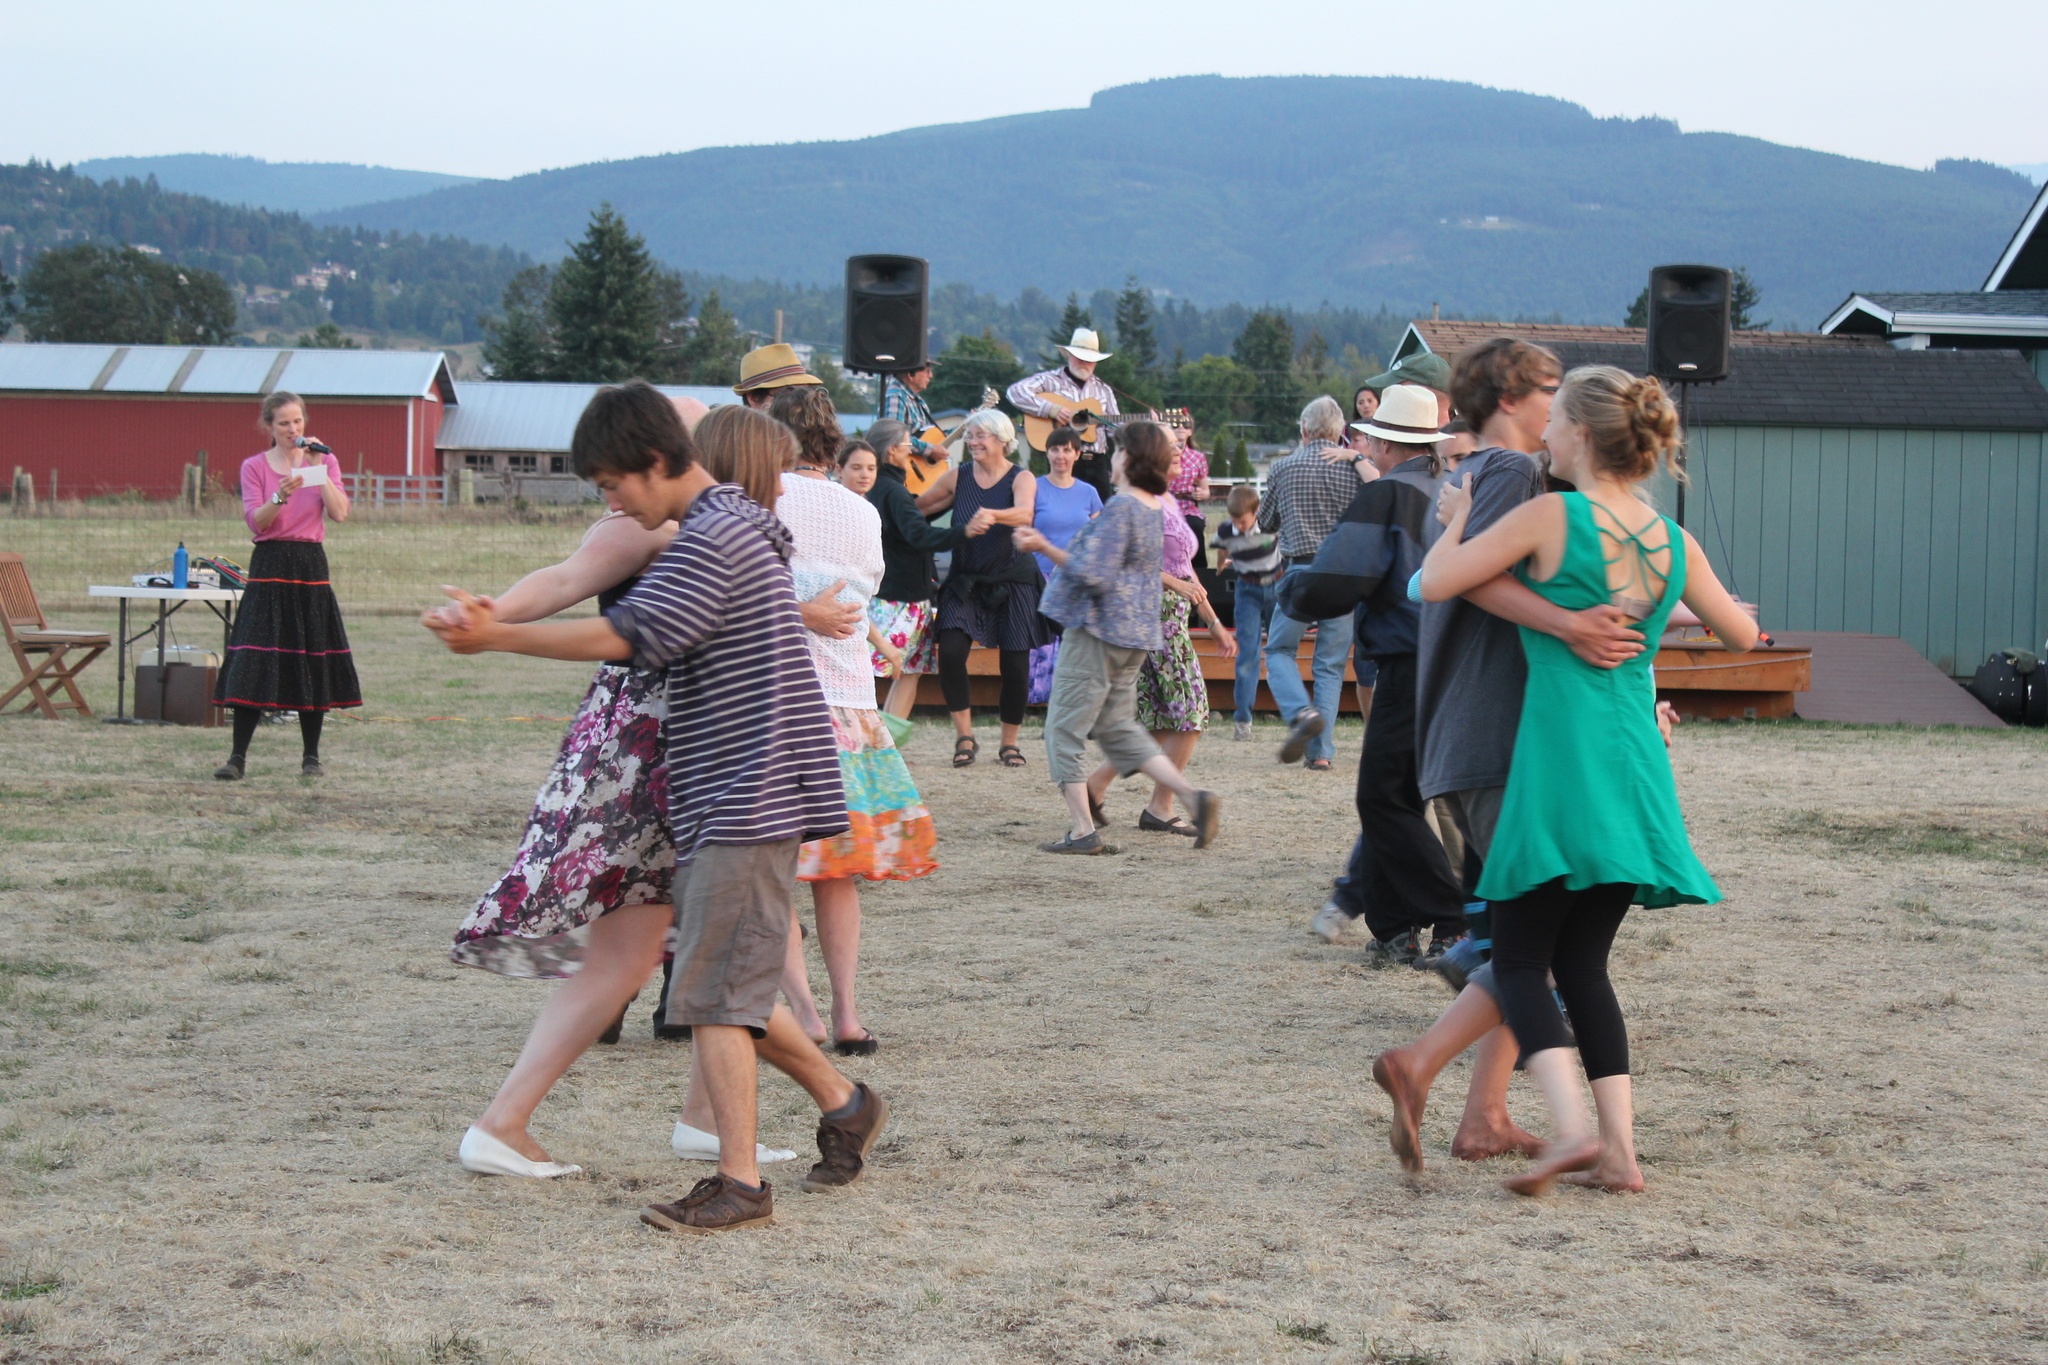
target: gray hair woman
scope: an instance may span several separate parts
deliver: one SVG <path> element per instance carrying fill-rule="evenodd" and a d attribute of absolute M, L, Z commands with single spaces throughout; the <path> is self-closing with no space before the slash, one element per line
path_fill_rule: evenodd
<path fill-rule="evenodd" d="M 1013 531 L 1032 526 L 1037 484 L 1033 474 L 1011 462 L 1017 434 L 1010 419 L 998 411 L 984 410 L 971 415 L 960 428 L 971 462 L 949 470 L 918 500 L 919 510 L 930 516 L 950 506 L 969 539 L 954 554 L 952 568 L 937 600 L 938 670 L 946 704 L 956 729 L 954 767 L 973 765 L 979 749 L 974 738 L 967 661 L 973 644 L 999 650 L 1001 746 L 998 760 L 1006 767 L 1025 767 L 1026 758 L 1017 744 L 1028 696 L 1030 651 L 1051 641 L 1055 635 L 1037 609 L 1044 579 L 1034 558 L 1013 546 Z"/>

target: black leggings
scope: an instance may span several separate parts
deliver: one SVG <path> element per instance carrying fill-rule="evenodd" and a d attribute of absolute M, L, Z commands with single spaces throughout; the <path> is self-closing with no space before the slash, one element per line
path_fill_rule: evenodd
<path fill-rule="evenodd" d="M 1503 1014 L 1526 1057 L 1550 1048 L 1571 1046 L 1574 1032 L 1589 1081 L 1630 1072 L 1626 1026 L 1608 974 L 1607 963 L 1612 943 L 1637 890 L 1633 884 L 1606 884 L 1571 892 L 1558 878 L 1515 900 L 1492 904 L 1493 968 Z M 1571 1020 L 1569 1031 L 1556 1003 L 1560 995 Z M 1548 976 L 1555 976 L 1557 997 L 1549 989 Z"/>
<path fill-rule="evenodd" d="M 261 709 L 253 707 L 233 707 L 233 756 L 246 758 L 250 742 L 264 713 Z M 298 714 L 302 738 L 303 757 L 317 759 L 325 712 L 317 710 L 301 710 Z"/>
<path fill-rule="evenodd" d="M 971 710 L 969 677 L 966 664 L 974 642 L 966 632 L 957 628 L 939 631 L 938 670 L 945 705 L 950 712 Z M 1020 725 L 1024 719 L 1029 686 L 1029 650 L 999 650 L 1000 671 L 999 716 L 1004 725 Z"/>

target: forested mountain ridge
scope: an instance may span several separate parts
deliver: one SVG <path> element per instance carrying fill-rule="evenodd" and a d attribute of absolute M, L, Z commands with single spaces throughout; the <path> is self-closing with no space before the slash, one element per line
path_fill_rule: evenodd
<path fill-rule="evenodd" d="M 342 211 L 319 220 L 461 235 L 552 258 L 599 201 L 615 204 L 660 258 L 706 273 L 831 286 L 846 254 L 889 249 L 931 258 L 935 277 L 1001 293 L 1114 287 L 1128 275 L 1202 304 L 1234 300 L 1426 310 L 1432 302 L 1473 316 L 1549 315 L 1614 322 L 1654 263 L 1684 259 L 1747 266 L 1782 322 L 1809 326 L 1853 288 L 1972 288 L 2024 209 L 2025 182 L 1945 171 L 1915 171 L 1725 134 L 1683 132 L 1665 119 L 1601 119 L 1566 101 L 1451 82 L 1379 77 L 1186 77 L 1102 90 L 1088 107 L 917 129 L 851 142 L 724 148 L 567 168 Z"/>
<path fill-rule="evenodd" d="M 243 207 L 165 191 L 152 180 L 96 181 L 71 169 L 34 163 L 0 166 L 0 270 L 19 279 L 34 256 L 47 248 L 84 241 L 134 245 L 160 252 L 164 260 L 217 272 L 238 289 L 255 324 L 295 328 L 330 319 L 343 327 L 418 335 L 450 344 L 481 339 L 480 317 L 496 310 L 507 280 L 531 261 L 515 250 L 430 235 L 317 226 L 298 215 Z M 321 272 L 317 284 L 308 273 L 330 263 L 343 269 L 338 273 Z"/>
<path fill-rule="evenodd" d="M 155 179 L 162 188 L 233 204 L 297 213 L 321 212 L 369 202 L 422 194 L 452 186 L 477 182 L 475 177 L 346 163 L 270 162 L 255 157 L 202 154 L 103 158 L 74 164 L 72 170 L 96 180 Z"/>

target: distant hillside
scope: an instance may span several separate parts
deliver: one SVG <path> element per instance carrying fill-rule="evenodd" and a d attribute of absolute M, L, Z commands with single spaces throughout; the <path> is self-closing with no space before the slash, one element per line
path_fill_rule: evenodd
<path fill-rule="evenodd" d="M 1670 121 L 1601 119 L 1560 100 L 1449 82 L 1388 78 L 1184 78 L 1104 90 L 1086 108 L 916 129 L 854 142 L 720 148 L 551 171 L 326 214 L 321 221 L 454 234 L 555 258 L 598 202 L 611 201 L 666 261 L 711 274 L 832 285 L 847 254 L 886 249 L 930 257 L 936 277 L 1010 295 L 1032 286 L 1056 293 L 1117 285 L 1128 274 L 1192 300 L 1359 305 L 1616 322 L 1654 263 L 1693 260 L 1748 266 L 1775 321 L 1810 325 L 1854 288 L 1973 288 L 2010 233 L 2026 199 L 2019 177 L 1915 171 L 1723 134 L 1683 133 Z"/>
<path fill-rule="evenodd" d="M 496 310 L 507 280 L 530 260 L 512 249 L 414 234 L 316 226 L 295 214 L 229 205 L 132 180 L 99 182 L 70 170 L 34 163 L 0 167 L 0 269 L 19 279 L 39 252 L 55 245 L 83 241 L 136 245 L 161 253 L 164 259 L 219 272 L 243 295 L 243 327 L 299 329 L 330 320 L 347 328 L 421 336 L 451 345 L 481 339 L 480 317 Z M 331 263 L 342 270 L 313 270 Z"/>
<path fill-rule="evenodd" d="M 96 180 L 156 177 L 161 188 L 235 204 L 288 212 L 313 213 L 377 201 L 420 195 L 449 187 L 481 183 L 472 177 L 339 163 L 274 163 L 251 157 L 202 154 L 107 158 L 79 163 L 71 169 Z"/>

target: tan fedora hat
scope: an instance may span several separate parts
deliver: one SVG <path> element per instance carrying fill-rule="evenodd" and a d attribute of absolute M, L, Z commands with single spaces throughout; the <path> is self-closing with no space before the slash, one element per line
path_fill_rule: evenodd
<path fill-rule="evenodd" d="M 1056 347 L 1078 361 L 1086 363 L 1098 363 L 1114 353 L 1102 350 L 1099 334 L 1091 328 L 1076 328 L 1068 343 Z"/>
<path fill-rule="evenodd" d="M 774 343 L 751 350 L 742 358 L 739 382 L 733 386 L 733 392 L 740 394 L 759 390 L 799 385 L 821 385 L 822 381 L 805 370 L 791 346 L 785 343 Z"/>
<path fill-rule="evenodd" d="M 1412 384 L 1397 384 L 1389 387 L 1381 394 L 1380 404 L 1371 420 L 1351 424 L 1353 429 L 1390 442 L 1413 444 L 1430 444 L 1444 439 L 1438 420 L 1438 406 L 1435 393 L 1428 388 Z"/>

